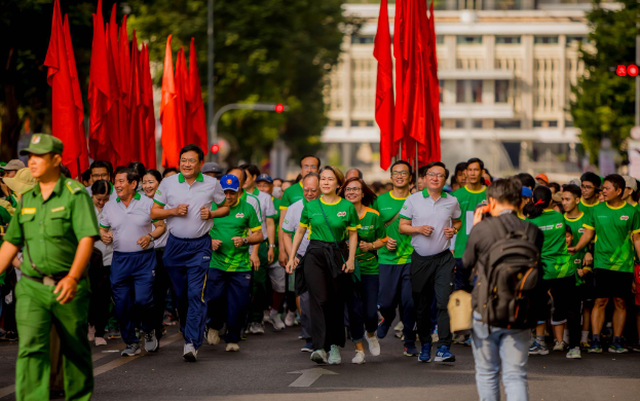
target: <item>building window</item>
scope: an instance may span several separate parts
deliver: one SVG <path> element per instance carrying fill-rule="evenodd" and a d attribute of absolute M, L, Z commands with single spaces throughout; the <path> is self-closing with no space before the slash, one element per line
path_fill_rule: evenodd
<path fill-rule="evenodd" d="M 375 37 L 373 36 L 365 36 L 356 35 L 352 36 L 352 44 L 373 44 L 374 42 Z"/>
<path fill-rule="evenodd" d="M 439 80 L 439 102 L 442 103 L 443 103 L 444 87 L 444 80 Z"/>
<path fill-rule="evenodd" d="M 457 36 L 457 44 L 468 45 L 478 45 L 482 44 L 482 36 L 464 36 L 461 35 Z"/>
<path fill-rule="evenodd" d="M 574 127 L 575 125 L 574 126 L 574 121 L 572 120 L 565 120 L 565 127 Z"/>
<path fill-rule="evenodd" d="M 521 121 L 519 120 L 495 120 L 494 124 L 495 128 L 504 129 L 517 129 L 521 128 Z"/>
<path fill-rule="evenodd" d="M 460 80 L 456 80 L 456 103 L 466 103 L 465 94 L 465 90 L 466 84 L 465 86 L 465 81 Z"/>
<path fill-rule="evenodd" d="M 556 120 L 534 120 L 533 123 L 533 127 L 536 128 L 557 128 L 558 126 L 558 121 Z"/>
<path fill-rule="evenodd" d="M 482 129 L 483 127 L 483 120 L 479 119 L 476 119 L 472 120 L 472 125 L 473 129 Z"/>
<path fill-rule="evenodd" d="M 482 103 L 483 80 L 456 80 L 456 103 Z"/>
<path fill-rule="evenodd" d="M 464 120 L 456 119 L 455 122 L 455 128 L 458 129 L 464 129 L 465 127 Z"/>
<path fill-rule="evenodd" d="M 471 102 L 474 103 L 482 103 L 482 91 L 483 81 L 481 80 L 472 80 L 471 82 L 470 80 L 471 92 Z"/>
<path fill-rule="evenodd" d="M 570 45 L 575 44 L 577 47 L 579 43 L 586 44 L 588 41 L 588 37 L 584 36 L 567 36 L 566 39 L 566 45 L 568 46 L 572 46 Z"/>
<path fill-rule="evenodd" d="M 558 44 L 559 40 L 559 36 L 535 36 L 534 41 L 535 44 Z"/>
<path fill-rule="evenodd" d="M 508 101 L 509 80 L 496 80 L 495 83 L 495 103 L 507 103 Z"/>
<path fill-rule="evenodd" d="M 436 35 L 436 44 L 444 44 L 444 35 Z"/>
<path fill-rule="evenodd" d="M 373 127 L 374 125 L 374 121 L 372 120 L 351 120 L 351 127 Z"/>
<path fill-rule="evenodd" d="M 495 41 L 496 44 L 520 44 L 521 42 L 521 36 L 496 36 Z"/>
<path fill-rule="evenodd" d="M 343 120 L 329 120 L 328 125 L 331 127 L 342 127 L 343 125 Z"/>

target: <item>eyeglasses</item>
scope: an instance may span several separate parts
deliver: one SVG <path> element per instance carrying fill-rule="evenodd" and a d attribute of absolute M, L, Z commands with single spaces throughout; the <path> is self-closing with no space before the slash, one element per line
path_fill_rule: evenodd
<path fill-rule="evenodd" d="M 397 176 L 405 177 L 409 176 L 409 172 L 407 171 L 395 171 L 391 173 L 392 178 L 393 177 L 399 177 Z"/>
<path fill-rule="evenodd" d="M 303 193 L 315 193 L 317 192 L 317 188 L 303 188 Z"/>
<path fill-rule="evenodd" d="M 180 163 L 188 163 L 193 164 L 197 163 L 197 160 L 192 158 L 191 159 L 187 159 L 184 158 L 180 159 Z"/>
<path fill-rule="evenodd" d="M 362 191 L 362 188 L 358 187 L 346 187 L 345 189 L 345 193 L 355 192 L 359 192 Z"/>
<path fill-rule="evenodd" d="M 302 168 L 305 169 L 317 169 L 317 165 L 302 165 Z"/>
<path fill-rule="evenodd" d="M 109 176 L 108 172 L 103 174 L 92 174 L 91 177 L 96 180 L 101 180 L 99 179 L 108 180 Z"/>
<path fill-rule="evenodd" d="M 445 175 L 443 174 L 438 174 L 430 172 L 426 174 L 426 175 L 430 177 L 435 177 L 439 179 L 441 179 L 445 178 Z"/>
<path fill-rule="evenodd" d="M 590 190 L 594 190 L 595 188 L 596 187 L 592 186 L 581 185 L 582 190 L 583 189 Z"/>

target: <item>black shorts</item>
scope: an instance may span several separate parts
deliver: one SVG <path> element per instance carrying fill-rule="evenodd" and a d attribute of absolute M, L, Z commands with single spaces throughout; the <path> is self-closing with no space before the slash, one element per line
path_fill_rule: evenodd
<path fill-rule="evenodd" d="M 620 272 L 597 268 L 594 270 L 595 274 L 595 290 L 596 298 L 609 298 L 614 297 L 626 299 L 631 296 L 633 278 L 633 273 Z"/>
<path fill-rule="evenodd" d="M 575 276 L 561 278 L 544 280 L 547 287 L 552 298 L 552 323 L 557 324 L 561 324 L 565 322 L 569 315 L 570 308 L 580 308 L 579 300 L 577 298 L 577 289 Z"/>
<path fill-rule="evenodd" d="M 586 305 L 592 305 L 596 297 L 595 290 L 595 275 L 593 271 L 587 273 L 582 277 L 583 283 L 577 287 L 580 298 Z"/>

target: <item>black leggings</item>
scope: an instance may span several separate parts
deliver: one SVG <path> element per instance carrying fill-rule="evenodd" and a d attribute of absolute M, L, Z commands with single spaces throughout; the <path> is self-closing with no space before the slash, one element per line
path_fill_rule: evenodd
<path fill-rule="evenodd" d="M 109 306 L 111 299 L 110 266 L 104 266 L 102 252 L 95 248 L 90 259 L 90 263 L 88 272 L 91 291 L 89 313 L 88 319 L 90 324 L 94 326 L 96 331 L 95 337 L 104 337 L 109 317 Z"/>
<path fill-rule="evenodd" d="M 569 347 L 574 348 L 580 346 L 581 330 L 581 298 L 576 283 L 575 276 L 562 278 L 545 280 L 553 301 L 552 320 L 556 322 L 567 320 L 567 326 L 569 333 Z"/>

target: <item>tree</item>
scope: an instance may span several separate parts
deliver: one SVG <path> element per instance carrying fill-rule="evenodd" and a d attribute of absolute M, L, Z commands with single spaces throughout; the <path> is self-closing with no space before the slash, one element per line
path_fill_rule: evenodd
<path fill-rule="evenodd" d="M 326 124 L 323 90 L 327 73 L 337 64 L 343 37 L 343 29 L 356 22 L 347 20 L 342 13 L 343 0 L 233 0 L 215 0 L 215 55 L 214 102 L 216 109 L 230 103 L 247 102 L 270 102 L 287 104 L 291 110 L 282 114 L 244 111 L 227 112 L 222 118 L 217 131 L 229 141 L 232 149 L 229 162 L 233 163 L 240 159 L 258 161 L 267 156 L 273 142 L 276 138 L 282 138 L 294 154 L 313 152 L 319 145 L 321 132 Z M 128 26 L 138 30 L 141 37 L 151 38 L 151 59 L 162 60 L 166 38 L 172 33 L 174 51 L 183 46 L 187 49 L 191 37 L 195 37 L 200 71 L 204 73 L 207 69 L 207 0 L 132 0 L 128 3 L 132 8 Z M 207 91 L 205 77 L 201 77 L 204 96 Z"/>
<path fill-rule="evenodd" d="M 635 26 L 640 17 L 640 3 L 636 0 L 620 0 L 621 10 L 606 9 L 601 6 L 601 0 L 596 0 L 593 9 L 587 16 L 590 28 L 589 41 L 595 44 L 595 52 L 580 48 L 580 58 L 585 62 L 585 75 L 579 79 L 577 87 L 571 88 L 577 99 L 571 103 L 571 113 L 576 126 L 582 130 L 580 136 L 593 164 L 597 163 L 601 140 L 607 136 L 610 140 L 614 149 L 620 150 L 634 124 L 635 80 L 629 77 L 619 77 L 615 72 L 615 66 L 622 64 L 626 65 L 635 61 L 635 41 L 639 31 Z"/>

